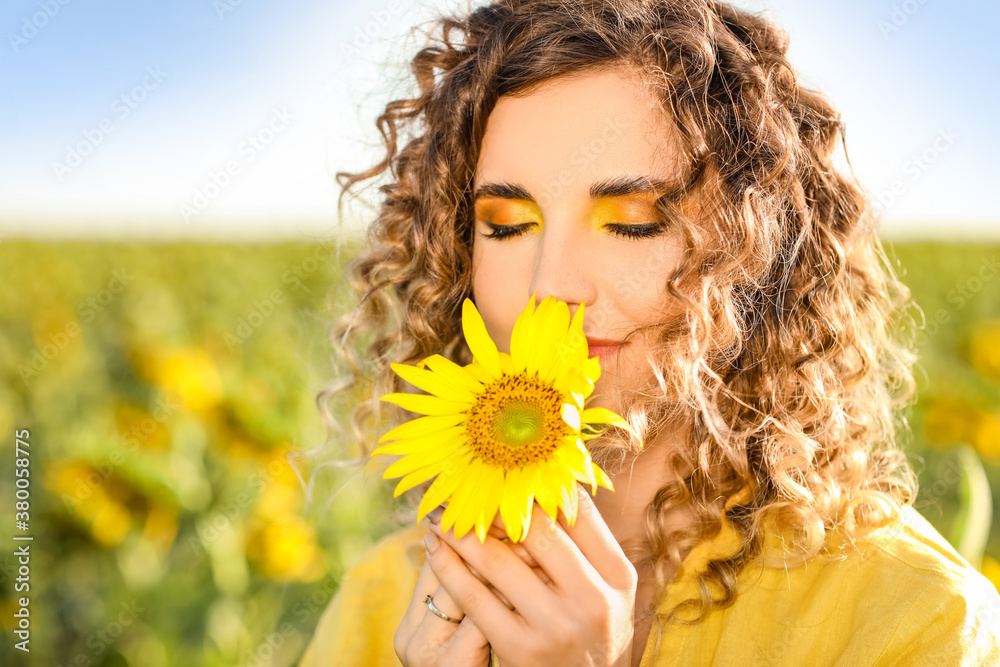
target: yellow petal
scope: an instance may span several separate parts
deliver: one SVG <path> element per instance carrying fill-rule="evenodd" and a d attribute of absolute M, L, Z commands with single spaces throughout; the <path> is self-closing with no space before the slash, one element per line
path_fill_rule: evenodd
<path fill-rule="evenodd" d="M 513 542 L 519 542 L 523 540 L 530 526 L 531 508 L 533 501 L 533 495 L 527 483 L 527 478 L 522 467 L 507 471 L 503 494 L 500 505 L 500 512 L 508 535 Z"/>
<path fill-rule="evenodd" d="M 426 415 L 445 415 L 463 412 L 469 408 L 469 404 L 445 400 L 436 396 L 402 393 L 392 393 L 382 396 L 381 400 L 396 404 L 408 411 Z"/>
<path fill-rule="evenodd" d="M 511 353 L 517 372 L 528 370 L 529 374 L 538 369 L 535 360 L 535 354 L 536 348 L 534 338 L 533 316 L 535 309 L 536 290 L 531 297 L 527 306 L 518 317 L 514 326 L 511 339 Z"/>
<path fill-rule="evenodd" d="M 468 469 L 468 465 L 472 457 L 472 453 L 468 452 L 464 454 L 459 454 L 448 461 L 439 475 L 425 493 L 419 505 L 417 518 L 418 522 L 422 520 L 424 516 L 450 498 L 457 488 Z"/>
<path fill-rule="evenodd" d="M 450 383 L 463 388 L 471 392 L 476 393 L 480 392 L 483 388 L 483 384 L 471 374 L 466 367 L 461 366 L 441 355 L 436 354 L 429 357 L 421 362 L 433 371 L 447 379 Z"/>
<path fill-rule="evenodd" d="M 599 486 L 602 486 L 612 491 L 614 491 L 613 483 L 610 477 L 596 464 L 592 462 L 593 472 Z"/>
<path fill-rule="evenodd" d="M 499 353 L 495 344 L 489 336 L 482 318 L 475 306 L 469 298 L 463 302 L 462 324 L 467 344 L 474 357 L 483 367 L 489 373 L 494 377 L 499 377 L 500 373 Z"/>
<path fill-rule="evenodd" d="M 546 297 L 539 306 L 536 316 L 538 320 L 536 326 L 536 343 L 538 351 L 538 374 L 543 381 L 550 382 L 554 379 L 554 371 L 559 361 L 559 345 L 565 338 L 570 320 L 568 305 L 564 302 L 551 297 Z"/>
<path fill-rule="evenodd" d="M 532 473 L 526 480 L 530 488 L 534 493 L 534 497 L 544 512 L 555 521 L 558 515 L 558 495 L 556 487 L 559 483 L 559 477 L 547 461 L 534 466 Z"/>
<path fill-rule="evenodd" d="M 485 537 L 498 511 L 504 489 L 504 473 L 502 469 L 487 464 L 477 496 L 478 514 L 475 529 L 481 543 L 485 542 Z"/>
<path fill-rule="evenodd" d="M 565 516 L 569 526 L 574 526 L 578 512 L 578 505 L 579 499 L 575 479 L 569 476 L 568 483 L 564 483 L 560 488 L 560 506 Z"/>
<path fill-rule="evenodd" d="M 414 454 L 441 447 L 443 443 L 449 442 L 457 437 L 466 435 L 464 424 L 439 430 L 418 437 L 403 439 L 382 445 L 373 452 L 371 456 L 384 455 Z"/>
<path fill-rule="evenodd" d="M 592 486 L 593 494 L 596 494 L 597 488 L 597 482 L 593 472 L 591 458 L 589 453 L 584 446 L 582 442 L 578 440 L 574 446 L 560 448 L 558 454 L 564 462 L 564 464 L 570 471 L 576 479 Z"/>
<path fill-rule="evenodd" d="M 501 352 L 499 354 L 501 370 L 504 374 L 513 374 L 516 372 L 511 356 L 505 353 Z"/>
<path fill-rule="evenodd" d="M 464 422 L 468 415 L 461 413 L 444 415 L 419 417 L 404 423 L 390 430 L 379 439 L 379 443 L 407 438 L 417 438 L 428 434 L 435 433 Z"/>
<path fill-rule="evenodd" d="M 583 336 L 583 326 L 585 311 L 585 302 L 582 300 L 570 323 L 569 328 L 571 332 L 576 332 Z M 587 346 L 585 337 L 584 336 L 582 346 L 585 354 L 587 351 Z M 580 338 L 574 338 L 574 342 L 579 342 Z"/>
<path fill-rule="evenodd" d="M 407 454 L 389 466 L 383 474 L 384 480 L 402 476 L 428 465 L 439 465 L 441 461 L 447 458 L 458 450 L 465 447 L 465 437 L 464 436 L 443 441 L 441 446 L 411 454 Z"/>
<path fill-rule="evenodd" d="M 489 373 L 482 365 L 475 361 L 464 368 L 471 376 L 483 385 L 493 382 L 496 378 Z"/>
<path fill-rule="evenodd" d="M 641 439 L 639 435 L 626 420 L 612 411 L 605 408 L 595 407 L 586 409 L 582 412 L 582 419 L 584 423 L 595 424 L 610 424 L 624 429 L 634 436 L 640 443 L 642 447 Z"/>
<path fill-rule="evenodd" d="M 463 387 L 457 386 L 441 376 L 431 371 L 396 363 L 389 364 L 393 371 L 406 381 L 416 387 L 446 400 L 471 404 L 475 401 L 475 395 Z"/>
<path fill-rule="evenodd" d="M 439 474 L 440 470 L 439 466 L 426 466 L 406 475 L 400 481 L 395 488 L 394 493 L 394 498 L 426 481 Z"/>
<path fill-rule="evenodd" d="M 475 520 L 475 514 L 469 502 L 470 498 L 477 488 L 484 468 L 483 464 L 477 459 L 473 459 L 467 467 L 467 472 L 456 490 L 442 516 L 441 525 L 442 530 L 446 531 L 452 528 L 456 537 L 460 538 L 468 532 Z"/>
<path fill-rule="evenodd" d="M 587 359 L 583 364 L 582 368 L 584 377 L 592 382 L 596 382 L 599 378 L 601 374 L 600 361 L 598 355 Z"/>

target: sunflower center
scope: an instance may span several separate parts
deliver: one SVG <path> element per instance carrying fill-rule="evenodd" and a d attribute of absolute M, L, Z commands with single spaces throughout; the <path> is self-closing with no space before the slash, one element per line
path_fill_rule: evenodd
<path fill-rule="evenodd" d="M 541 436 L 544 423 L 544 412 L 540 407 L 521 401 L 512 401 L 497 411 L 494 430 L 495 436 L 499 441 L 511 447 L 523 447 L 535 441 Z"/>
<path fill-rule="evenodd" d="M 570 432 L 570 427 L 562 420 L 561 409 L 564 398 L 559 391 L 533 374 L 521 373 L 504 375 L 485 387 L 471 408 L 465 424 L 467 440 L 474 453 L 485 463 L 508 470 L 549 459 Z"/>

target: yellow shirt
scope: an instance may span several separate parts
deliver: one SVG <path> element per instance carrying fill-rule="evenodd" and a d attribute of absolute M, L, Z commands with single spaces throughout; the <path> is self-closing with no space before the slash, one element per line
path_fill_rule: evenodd
<path fill-rule="evenodd" d="M 956 552 L 933 527 L 911 507 L 906 507 L 902 519 L 878 531 L 879 539 L 863 542 L 843 563 L 815 558 L 797 567 L 749 567 L 739 574 L 740 593 L 734 606 L 714 612 L 696 626 L 673 625 L 661 634 L 654 623 L 644 651 L 641 667 L 673 665 L 711 666 L 782 665 L 799 666 L 963 666 L 1000 665 L 1000 597 L 995 587 Z M 425 555 L 423 537 L 428 528 L 417 524 L 393 533 L 374 546 L 344 577 L 341 587 L 321 618 L 299 667 L 400 665 L 392 647 L 395 631 L 409 604 Z M 734 552 L 739 541 L 726 519 L 718 536 L 691 549 L 671 586 L 663 610 L 695 593 L 694 573 L 703 571 L 710 557 Z"/>

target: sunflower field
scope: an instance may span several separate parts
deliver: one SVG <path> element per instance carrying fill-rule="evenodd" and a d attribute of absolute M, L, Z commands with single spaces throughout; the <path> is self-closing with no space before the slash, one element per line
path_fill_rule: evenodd
<path fill-rule="evenodd" d="M 0 650 L 0 664 L 166 667 L 176 665 L 295 665 L 344 572 L 370 544 L 398 527 L 390 482 L 342 463 L 358 453 L 324 443 L 327 433 L 315 397 L 335 379 L 328 325 L 352 306 L 342 268 L 355 249 L 352 241 L 251 244 L 28 242 L 8 238 L 0 242 L 0 425 L 4 453 L 0 484 L 3 511 L 0 560 L 0 622 L 9 638 L 15 635 L 20 596 L 30 595 L 31 659 L 27 662 L 8 640 Z M 1000 245 L 897 242 L 888 248 L 927 320 L 919 336 L 918 394 L 902 438 L 921 483 L 916 507 L 973 564 L 1000 586 L 1000 529 L 994 520 L 1000 495 Z M 362 384 L 338 404 L 334 427 L 347 428 L 346 406 L 373 389 Z M 30 574 L 24 575 L 14 550 L 30 544 Z M 15 452 L 28 452 L 27 476 L 15 477 Z M 14 504 L 21 478 L 30 480 L 26 505 Z M 17 583 L 28 583 L 29 592 L 14 592 Z"/>

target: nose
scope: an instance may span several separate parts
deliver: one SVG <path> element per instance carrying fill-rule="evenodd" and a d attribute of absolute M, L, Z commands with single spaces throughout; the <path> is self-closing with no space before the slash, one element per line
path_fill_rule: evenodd
<path fill-rule="evenodd" d="M 538 292 L 537 304 L 550 295 L 569 304 L 571 317 L 576 311 L 582 301 L 589 307 L 597 299 L 597 289 L 593 273 L 595 265 L 594 258 L 588 258 L 583 239 L 578 231 L 567 226 L 559 230 L 555 225 L 551 225 L 543 232 L 535 265 L 534 273 L 529 288 L 529 295 Z"/>

